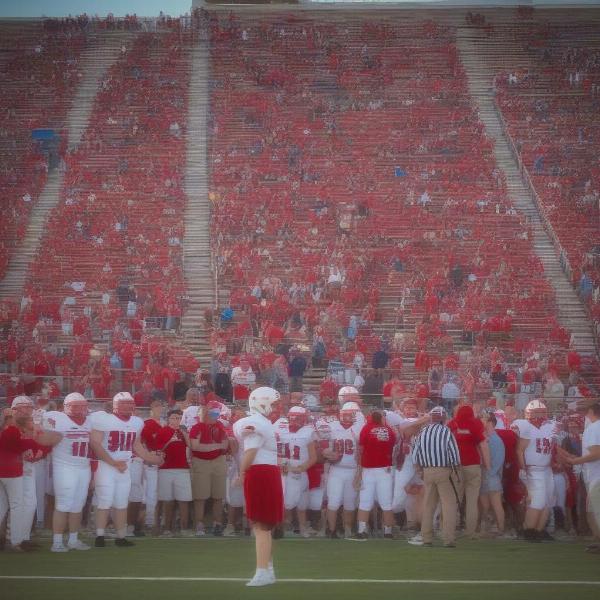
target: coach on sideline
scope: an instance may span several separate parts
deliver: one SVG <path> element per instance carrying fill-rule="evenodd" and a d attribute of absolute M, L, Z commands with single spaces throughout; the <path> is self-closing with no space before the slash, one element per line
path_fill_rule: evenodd
<path fill-rule="evenodd" d="M 438 502 L 441 501 L 442 517 L 442 535 L 444 547 L 450 548 L 455 547 L 457 501 L 457 484 L 456 469 L 460 463 L 457 443 L 450 429 L 444 424 L 446 417 L 446 412 L 440 405 L 430 411 L 432 423 L 424 427 L 414 441 L 412 453 L 413 462 L 423 469 L 423 479 L 425 488 L 424 497 L 424 504 L 421 529 L 422 540 L 414 538 L 408 542 L 414 545 L 420 545 L 431 546 L 433 538 L 433 518 Z"/>

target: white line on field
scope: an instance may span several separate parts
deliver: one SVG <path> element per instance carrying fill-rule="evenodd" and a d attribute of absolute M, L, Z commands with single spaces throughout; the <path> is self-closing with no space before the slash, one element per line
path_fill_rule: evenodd
<path fill-rule="evenodd" d="M 450 584 L 461 585 L 557 585 L 580 586 L 600 586 L 600 581 L 556 580 L 439 580 L 417 579 L 351 579 L 335 578 L 319 579 L 297 578 L 277 579 L 277 583 L 310 583 L 323 584 L 327 583 L 336 584 L 353 583 L 374 584 L 415 584 L 446 585 Z M 80 581 L 170 581 L 193 582 L 246 582 L 250 578 L 214 577 L 176 577 L 172 576 L 160 577 L 128 576 L 55 576 L 35 575 L 31 576 L 21 575 L 0 575 L 0 580 L 39 580 Z"/>

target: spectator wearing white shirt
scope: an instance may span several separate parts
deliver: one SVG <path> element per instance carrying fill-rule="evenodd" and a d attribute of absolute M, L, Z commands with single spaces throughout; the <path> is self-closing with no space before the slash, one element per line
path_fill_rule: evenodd
<path fill-rule="evenodd" d="M 247 358 L 240 358 L 240 362 L 239 366 L 233 368 L 231 374 L 231 380 L 234 391 L 234 400 L 237 399 L 247 398 L 251 386 L 253 386 L 256 381 L 256 376 Z"/>
<path fill-rule="evenodd" d="M 588 523 L 593 532 L 596 539 L 600 541 L 600 403 L 597 402 L 588 407 L 586 415 L 587 426 L 584 431 L 582 441 L 582 456 L 578 457 L 569 453 L 561 448 L 558 449 L 560 458 L 565 462 L 571 465 L 583 465 L 583 476 L 587 491 L 587 499 L 588 503 L 587 510 Z M 586 551 L 600 555 L 600 542 L 586 546 Z"/>
<path fill-rule="evenodd" d="M 461 394 L 460 388 L 454 379 L 451 379 L 442 386 L 441 390 L 442 404 L 450 414 L 452 414 L 453 408 L 459 399 Z"/>

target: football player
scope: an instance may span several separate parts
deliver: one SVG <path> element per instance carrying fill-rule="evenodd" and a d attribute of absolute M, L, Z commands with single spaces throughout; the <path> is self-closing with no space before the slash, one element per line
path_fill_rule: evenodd
<path fill-rule="evenodd" d="M 385 411 L 385 422 L 394 429 L 398 435 L 398 442 L 394 450 L 394 463 L 396 467 L 394 471 L 394 488 L 392 504 L 392 509 L 394 513 L 403 512 L 408 497 L 406 488 L 410 484 L 416 473 L 410 450 L 410 445 L 413 435 L 424 425 L 430 422 L 430 418 L 428 414 L 422 417 L 418 415 L 418 403 L 416 398 L 408 397 L 399 402 L 395 402 L 397 411 Z"/>
<path fill-rule="evenodd" d="M 339 413 L 339 420 L 329 423 L 331 444 L 329 449 L 323 452 L 331 464 L 328 475 L 327 484 L 327 516 L 330 538 L 337 539 L 336 527 L 337 513 L 340 507 L 343 507 L 343 518 L 345 537 L 351 537 L 355 510 L 357 506 L 357 491 L 354 486 L 354 482 L 357 471 L 357 454 L 358 442 L 361 426 L 357 419 L 360 409 L 356 402 L 347 402 L 342 407 Z"/>
<path fill-rule="evenodd" d="M 289 521 L 290 510 L 297 509 L 298 521 L 302 537 L 310 537 L 307 525 L 307 517 L 306 510 L 308 506 L 309 494 L 309 483 L 307 471 L 317 461 L 316 436 L 315 429 L 308 424 L 308 410 L 301 406 L 294 406 L 289 409 L 288 418 L 281 418 L 275 423 L 278 445 L 278 455 L 280 460 L 282 471 L 284 495 L 284 504 L 286 512 L 286 520 Z"/>
<path fill-rule="evenodd" d="M 133 397 L 127 392 L 119 392 L 113 398 L 113 414 L 100 411 L 92 414 L 90 418 L 91 424 L 90 445 L 99 462 L 95 477 L 95 489 L 97 500 L 96 524 L 97 528 L 96 547 L 105 547 L 104 536 L 110 509 L 114 509 L 112 516 L 117 534 L 115 545 L 123 548 L 134 544 L 125 538 L 127 529 L 127 508 L 131 485 L 131 478 L 129 467 L 133 452 L 147 463 L 161 465 L 162 457 L 145 449 L 141 442 L 140 434 L 143 427 L 143 420 L 133 415 L 136 406 Z"/>
<path fill-rule="evenodd" d="M 55 502 L 52 524 L 53 536 L 52 552 L 66 552 L 70 550 L 89 550 L 90 546 L 78 539 L 78 534 L 81 523 L 82 510 L 87 500 L 91 475 L 90 459 L 91 455 L 89 442 L 91 427 L 88 415 L 88 402 L 82 394 L 76 392 L 67 395 L 64 401 L 64 412 L 50 411 L 43 415 L 43 429 L 62 433 L 62 440 L 53 449 L 51 455 Z M 64 546 L 63 535 L 68 525 L 69 532 L 68 541 Z"/>
<path fill-rule="evenodd" d="M 527 404 L 525 411 L 525 419 L 519 419 L 512 422 L 512 428 L 519 437 L 517 456 L 520 468 L 525 474 L 525 480 L 528 493 L 528 503 L 523 527 L 525 540 L 533 542 L 548 541 L 554 539 L 544 530 L 553 504 L 554 488 L 554 481 L 552 469 L 553 452 L 555 448 L 555 439 L 556 425 L 554 421 L 549 421 L 546 404 L 539 400 L 533 400 Z"/>

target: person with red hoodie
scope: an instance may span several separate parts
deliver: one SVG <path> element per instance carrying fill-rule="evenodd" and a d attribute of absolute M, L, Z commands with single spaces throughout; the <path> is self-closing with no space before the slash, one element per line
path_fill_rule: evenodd
<path fill-rule="evenodd" d="M 181 424 L 183 415 L 182 411 L 176 409 L 169 411 L 167 425 L 160 430 L 155 437 L 154 444 L 155 449 L 164 452 L 164 463 L 159 467 L 158 478 L 158 500 L 163 503 L 165 528 L 162 534 L 163 537 L 171 537 L 173 532 L 175 502 L 178 503 L 181 527 L 181 534 L 187 537 L 194 535 L 189 528 L 189 504 L 192 500 L 192 493 L 190 467 L 187 456 L 187 449 L 189 445 L 189 436 Z"/>
<path fill-rule="evenodd" d="M 61 433 L 44 431 L 34 428 L 32 416 L 21 416 L 15 415 L 12 408 L 5 410 L 3 427 L 0 433 L 0 524 L 10 509 L 10 541 L 12 549 L 17 552 L 34 550 L 37 546 L 25 540 L 26 534 L 23 515 L 23 458 L 25 453 L 35 456 L 47 452 L 48 448 L 57 444 L 62 438 Z M 12 403 L 18 402 L 19 396 Z"/>
<path fill-rule="evenodd" d="M 471 405 L 463 405 L 458 408 L 455 418 L 449 422 L 448 426 L 454 435 L 459 449 L 460 459 L 460 466 L 459 470 L 460 476 L 459 497 L 465 499 L 465 535 L 473 538 L 477 526 L 478 516 L 478 501 L 481 484 L 482 474 L 481 466 L 489 471 L 490 466 L 490 454 L 482 420 L 476 419 Z"/>

